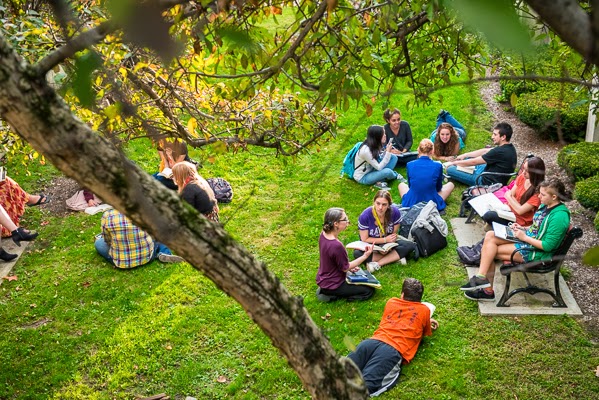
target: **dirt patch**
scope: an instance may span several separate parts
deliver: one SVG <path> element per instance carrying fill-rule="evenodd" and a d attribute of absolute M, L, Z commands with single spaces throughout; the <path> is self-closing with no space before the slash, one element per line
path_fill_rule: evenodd
<path fill-rule="evenodd" d="M 77 212 L 67 208 L 65 201 L 74 195 L 80 189 L 80 185 L 75 181 L 69 178 L 63 177 L 58 177 L 52 181 L 52 184 L 43 191 L 50 196 L 51 200 L 45 207 L 45 209 L 58 216 L 62 217 Z"/>
<path fill-rule="evenodd" d="M 591 247 L 599 245 L 599 235 L 594 227 L 593 221 L 595 213 L 582 207 L 577 201 L 575 200 L 566 203 L 571 212 L 571 218 L 572 224 L 581 227 L 583 231 L 583 237 L 574 241 L 564 264 L 571 273 L 567 280 L 569 286 L 577 302 L 584 314 L 583 320 L 587 328 L 591 333 L 595 341 L 599 341 L 599 269 L 587 266 L 582 263 L 582 257 L 585 251 Z M 563 181 L 572 192 L 574 186 L 573 182 L 557 164 L 557 155 L 563 146 L 549 140 L 542 139 L 536 131 L 519 120 L 506 106 L 495 101 L 496 96 L 500 93 L 499 83 L 493 82 L 482 87 L 480 92 L 487 107 L 495 116 L 496 120 L 510 123 L 515 131 L 511 141 L 515 146 L 518 152 L 518 157 L 521 161 L 529 152 L 541 158 L 545 163 L 548 177 L 557 177 Z"/>

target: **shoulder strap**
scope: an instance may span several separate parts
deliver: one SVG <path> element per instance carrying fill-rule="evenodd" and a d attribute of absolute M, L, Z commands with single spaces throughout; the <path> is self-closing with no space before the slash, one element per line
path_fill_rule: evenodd
<path fill-rule="evenodd" d="M 386 236 L 386 232 L 383 228 L 382 224 L 373 206 L 371 209 L 377 223 L 381 232 L 381 237 L 385 237 Z"/>

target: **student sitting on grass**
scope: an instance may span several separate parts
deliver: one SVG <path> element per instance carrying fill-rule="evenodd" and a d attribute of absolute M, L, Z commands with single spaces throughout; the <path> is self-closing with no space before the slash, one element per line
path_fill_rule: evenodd
<path fill-rule="evenodd" d="M 428 306 L 421 302 L 424 289 L 421 282 L 413 278 L 407 278 L 403 281 L 401 298 L 391 298 L 387 302 L 378 328 L 370 339 L 364 340 L 357 346 L 356 350 L 348 355 L 361 371 L 369 393 L 371 397 L 379 395 L 395 386 L 400 376 L 402 363 L 408 364 L 415 355 L 423 336 L 432 336 L 432 330 L 436 330 L 439 325 L 437 321 L 431 318 L 433 306 Z"/>
<path fill-rule="evenodd" d="M 495 301 L 493 286 L 495 267 L 494 260 L 509 260 L 516 249 L 521 250 L 514 255 L 514 261 L 520 263 L 549 258 L 562 242 L 570 225 L 570 213 L 568 208 L 561 202 L 569 197 L 562 182 L 556 179 L 551 180 L 540 183 L 540 192 L 539 197 L 542 205 L 534 215 L 532 224 L 526 231 L 518 224 L 512 224 L 512 229 L 518 242 L 515 243 L 495 236 L 494 231 L 490 231 L 486 233 L 481 253 L 480 268 L 477 274 L 472 277 L 469 281 L 460 288 L 468 299 L 480 301 Z"/>
<path fill-rule="evenodd" d="M 372 287 L 361 285 L 351 285 L 346 282 L 346 271 L 354 272 L 359 270 L 361 265 L 372 253 L 371 247 L 359 257 L 350 262 L 345 247 L 338 239 L 339 233 L 347 228 L 350 222 L 343 208 L 331 208 L 325 212 L 323 228 L 319 239 L 320 264 L 315 281 L 319 287 L 316 294 L 319 300 L 328 302 L 344 297 L 347 301 L 364 300 L 370 299 L 376 290 Z"/>
<path fill-rule="evenodd" d="M 154 240 L 150 235 L 134 225 L 127 217 L 115 209 L 110 209 L 103 213 L 101 222 L 102 230 L 102 235 L 96 238 L 95 245 L 97 252 L 109 262 L 119 269 L 129 269 L 146 264 L 157 258 L 162 262 L 168 263 L 183 262 L 183 258 L 173 255 L 167 246 Z"/>
<path fill-rule="evenodd" d="M 387 142 L 384 133 L 382 126 L 374 125 L 368 128 L 367 137 L 356 155 L 354 163 L 355 167 L 354 178 L 358 183 L 366 185 L 374 185 L 380 189 L 388 187 L 385 181 L 391 181 L 397 179 L 404 181 L 403 177 L 394 170 L 398 160 L 397 156 L 391 153 L 392 145 L 392 141 Z M 383 151 L 383 145 L 387 143 L 385 148 Z"/>
<path fill-rule="evenodd" d="M 427 202 L 431 200 L 435 202 L 438 210 L 443 211 L 446 207 L 445 201 L 449 196 L 454 188 L 454 184 L 450 182 L 443 186 L 443 167 L 441 163 L 431 159 L 433 151 L 433 143 L 428 139 L 423 139 L 418 146 L 418 159 L 407 163 L 407 170 L 408 184 L 400 183 L 398 187 L 401 199 L 402 207 L 411 207 L 421 201 Z"/>
<path fill-rule="evenodd" d="M 392 199 L 390 193 L 385 190 L 379 190 L 374 197 L 373 206 L 366 208 L 361 214 L 358 219 L 358 225 L 360 240 L 367 243 L 380 245 L 397 241 L 397 233 L 399 229 L 401 217 L 399 209 L 393 205 Z M 368 267 L 370 272 L 374 272 L 382 266 L 401 260 L 405 265 L 405 256 L 399 252 L 406 250 L 402 247 L 398 246 L 385 253 L 374 252 L 368 257 L 367 262 L 373 261 L 377 263 L 369 263 Z M 354 250 L 354 258 L 360 258 L 365 253 L 360 250 Z"/>

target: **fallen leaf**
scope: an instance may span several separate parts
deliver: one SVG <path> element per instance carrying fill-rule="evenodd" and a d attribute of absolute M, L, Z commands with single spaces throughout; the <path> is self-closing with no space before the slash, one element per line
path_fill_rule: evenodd
<path fill-rule="evenodd" d="M 221 383 L 225 383 L 227 382 L 227 378 L 225 376 L 221 375 L 217 378 L 217 382 Z"/>
<path fill-rule="evenodd" d="M 91 286 L 91 283 L 87 281 L 85 282 L 81 285 L 85 288 L 89 288 L 87 287 Z"/>
<path fill-rule="evenodd" d="M 2 278 L 5 279 L 8 281 L 15 281 L 17 280 L 17 276 L 15 275 L 11 276 L 6 276 Z"/>
<path fill-rule="evenodd" d="M 34 303 L 33 303 L 29 305 L 31 309 L 32 308 L 36 308 L 38 306 Z"/>
<path fill-rule="evenodd" d="M 172 346 L 171 345 L 167 345 L 165 348 L 170 351 L 171 349 L 172 351 Z"/>
<path fill-rule="evenodd" d="M 599 366 L 597 366 L 596 372 L 596 376 L 599 377 Z"/>
<path fill-rule="evenodd" d="M 341 318 L 339 318 L 338 322 L 342 322 L 344 320 Z"/>
<path fill-rule="evenodd" d="M 45 226 L 49 224 L 51 222 L 49 221 L 42 221 L 41 220 L 40 225 Z"/>

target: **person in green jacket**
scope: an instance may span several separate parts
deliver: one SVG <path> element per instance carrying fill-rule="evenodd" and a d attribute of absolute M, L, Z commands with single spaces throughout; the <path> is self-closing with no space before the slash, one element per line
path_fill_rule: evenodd
<path fill-rule="evenodd" d="M 494 267 L 494 260 L 510 260 L 515 249 L 519 250 L 514 256 L 514 261 L 520 263 L 549 258 L 556 251 L 563 241 L 569 228 L 570 222 L 570 212 L 562 202 L 570 198 L 563 183 L 557 179 L 551 179 L 541 183 L 539 197 L 542 204 L 534 215 L 532 225 L 526 230 L 517 224 L 513 223 L 511 227 L 518 242 L 514 242 L 496 237 L 493 231 L 487 232 L 483 244 L 479 272 L 475 275 L 464 285 L 460 289 L 464 291 L 466 298 L 477 301 L 494 301 L 495 297 L 493 289 Z"/>

